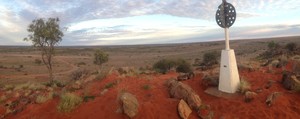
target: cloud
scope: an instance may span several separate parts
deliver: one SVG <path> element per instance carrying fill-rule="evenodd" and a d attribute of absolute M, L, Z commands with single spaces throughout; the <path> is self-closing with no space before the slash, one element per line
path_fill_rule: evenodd
<path fill-rule="evenodd" d="M 26 28 L 31 21 L 36 18 L 59 17 L 61 20 L 61 27 L 69 27 L 69 31 L 65 32 L 64 40 L 62 44 L 64 45 L 82 43 L 88 43 L 86 44 L 105 42 L 104 44 L 112 43 L 119 41 L 118 43 L 125 43 L 128 41 L 136 43 L 142 42 L 146 43 L 159 42 L 165 42 L 180 41 L 181 38 L 189 38 L 201 35 L 201 40 L 213 39 L 217 39 L 224 34 L 211 30 L 219 27 L 215 23 L 215 13 L 218 6 L 222 0 L 137 0 L 139 1 L 131 0 L 61 0 L 10 0 L 8 1 L 0 1 L 0 45 L 7 44 L 24 44 L 21 39 L 27 36 Z M 256 30 L 250 25 L 261 25 L 267 23 L 275 25 L 282 24 L 287 24 L 286 21 L 291 25 L 299 24 L 298 17 L 294 15 L 300 12 L 300 0 L 226 0 L 234 5 L 237 11 L 238 21 L 234 24 L 240 28 L 247 26 L 249 30 L 261 35 L 268 29 Z M 294 30 L 299 30 L 297 29 L 283 29 L 294 34 Z M 270 33 L 275 32 L 274 28 L 269 28 Z M 154 40 L 154 38 L 166 40 Z M 146 41 L 141 39 L 147 39 L 152 41 Z M 145 16 L 152 16 L 150 18 Z M 279 18 L 281 16 L 286 18 Z"/>

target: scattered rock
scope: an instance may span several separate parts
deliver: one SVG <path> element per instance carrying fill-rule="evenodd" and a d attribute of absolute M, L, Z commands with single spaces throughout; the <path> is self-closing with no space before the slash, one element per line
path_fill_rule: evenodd
<path fill-rule="evenodd" d="M 287 72 L 283 74 L 282 81 L 283 87 L 289 90 L 293 90 L 294 89 L 298 87 L 296 86 L 300 86 L 300 82 L 297 78 L 295 74 L 290 72 Z"/>
<path fill-rule="evenodd" d="M 300 75 L 300 62 L 298 61 L 297 63 L 296 60 L 293 64 L 292 70 L 296 75 Z"/>
<path fill-rule="evenodd" d="M 194 92 L 190 92 L 190 93 L 186 99 L 190 107 L 192 107 L 194 109 L 198 109 L 199 107 L 200 105 L 201 107 L 202 101 L 199 96 L 195 93 Z"/>
<path fill-rule="evenodd" d="M 266 103 L 269 107 L 273 104 L 275 100 L 281 93 L 279 92 L 274 92 L 268 96 L 266 102 Z"/>
<path fill-rule="evenodd" d="M 120 100 L 122 105 L 123 111 L 128 117 L 132 118 L 137 115 L 138 111 L 138 107 L 139 107 L 138 101 L 135 96 L 129 93 L 125 92 L 126 93 L 122 93 L 120 97 Z"/>
<path fill-rule="evenodd" d="M 215 87 L 218 86 L 219 82 L 219 76 L 217 75 L 212 75 L 208 76 L 210 75 L 205 75 L 202 79 L 202 84 L 206 86 L 211 86 Z"/>
<path fill-rule="evenodd" d="M 188 75 L 184 74 L 179 74 L 181 75 L 177 76 L 177 80 L 179 81 L 188 80 Z"/>
<path fill-rule="evenodd" d="M 248 90 L 245 94 L 245 102 L 250 102 L 254 99 L 257 94 L 257 93 L 249 91 Z"/>
<path fill-rule="evenodd" d="M 255 92 L 258 93 L 260 93 L 264 90 L 262 88 L 258 88 L 258 90 L 257 88 Z"/>
<path fill-rule="evenodd" d="M 100 95 L 102 96 L 103 95 L 107 92 L 108 92 L 108 89 L 103 89 L 105 90 L 101 91 Z"/>
<path fill-rule="evenodd" d="M 178 110 L 179 114 L 182 119 L 188 119 L 188 118 L 192 111 L 188 105 L 185 101 L 181 99 L 178 105 Z"/>
<path fill-rule="evenodd" d="M 182 99 L 186 101 L 191 108 L 197 110 L 200 105 L 201 107 L 202 102 L 200 98 L 191 87 L 187 85 L 182 83 L 183 82 L 176 81 L 176 79 L 169 79 L 166 84 L 167 84 L 171 97 L 179 99 Z"/>
<path fill-rule="evenodd" d="M 177 80 L 180 81 L 186 80 L 194 78 L 195 74 L 192 72 L 188 72 L 190 73 L 180 73 L 178 77 L 177 75 Z"/>
<path fill-rule="evenodd" d="M 74 82 L 76 83 L 71 84 L 71 88 L 74 90 L 78 90 L 82 88 L 81 82 L 79 81 Z"/>

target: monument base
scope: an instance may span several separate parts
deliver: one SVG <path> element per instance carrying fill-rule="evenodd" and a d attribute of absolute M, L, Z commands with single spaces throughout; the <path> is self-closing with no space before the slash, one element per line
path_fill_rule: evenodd
<path fill-rule="evenodd" d="M 221 57 L 220 71 L 219 80 L 219 84 L 218 89 L 221 91 L 228 93 L 234 93 L 236 92 L 240 82 L 237 66 L 234 50 L 232 49 L 228 50 L 222 50 Z"/>

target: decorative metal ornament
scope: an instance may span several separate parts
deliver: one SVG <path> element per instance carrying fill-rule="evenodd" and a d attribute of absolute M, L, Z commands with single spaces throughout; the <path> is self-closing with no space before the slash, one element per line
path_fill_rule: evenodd
<path fill-rule="evenodd" d="M 216 13 L 216 21 L 219 26 L 223 28 L 228 28 L 233 25 L 236 19 L 236 11 L 233 5 L 229 3 L 226 2 L 226 0 L 223 0 L 222 4 L 218 6 L 218 9 Z"/>

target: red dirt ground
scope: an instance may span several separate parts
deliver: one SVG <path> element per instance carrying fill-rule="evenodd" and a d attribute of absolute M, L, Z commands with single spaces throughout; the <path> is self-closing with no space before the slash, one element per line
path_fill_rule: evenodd
<path fill-rule="evenodd" d="M 119 77 L 116 73 L 109 76 L 105 79 L 101 81 L 95 81 L 86 86 L 91 95 L 99 95 L 107 83 L 119 80 L 118 84 L 108 90 L 108 92 L 101 96 L 98 96 L 93 100 L 87 102 L 83 102 L 78 108 L 69 113 L 64 113 L 58 112 L 56 107 L 59 101 L 58 97 L 43 104 L 29 104 L 24 111 L 8 117 L 14 119 L 92 119 L 96 119 L 100 118 L 109 119 L 129 118 L 118 111 L 119 105 L 117 98 L 119 93 L 123 90 L 135 94 L 139 102 L 139 114 L 134 118 L 139 119 L 178 119 L 180 118 L 177 112 L 177 105 L 180 100 L 170 98 L 166 86 L 164 86 L 164 82 L 171 77 L 176 77 L 177 73 L 169 73 L 165 75 L 144 75 L 133 77 Z M 300 118 L 300 102 L 298 102 L 300 98 L 300 94 L 285 90 L 280 83 L 282 76 L 280 69 L 276 69 L 271 73 L 267 73 L 265 68 L 252 72 L 241 71 L 240 73 L 241 77 L 249 81 L 252 85 L 252 90 L 254 91 L 259 88 L 263 88 L 263 91 L 257 95 L 253 101 L 249 103 L 244 103 L 244 97 L 241 95 L 236 98 L 231 99 L 219 98 L 203 93 L 206 88 L 201 85 L 202 75 L 198 74 L 194 79 L 183 82 L 191 86 L 201 98 L 204 103 L 210 105 L 216 119 L 236 119 L 234 118 L 251 119 L 261 118 L 264 119 L 295 119 Z M 281 95 L 277 98 L 272 106 L 268 107 L 265 103 L 267 96 L 273 92 L 281 92 Z M 270 89 L 265 89 L 265 86 L 269 80 L 274 80 L 275 82 Z M 197 113 L 194 111 L 189 117 L 189 119 L 198 119 Z M 143 89 L 144 84 L 152 87 L 148 90 Z M 292 64 L 290 62 L 286 69 L 289 70 Z"/>

